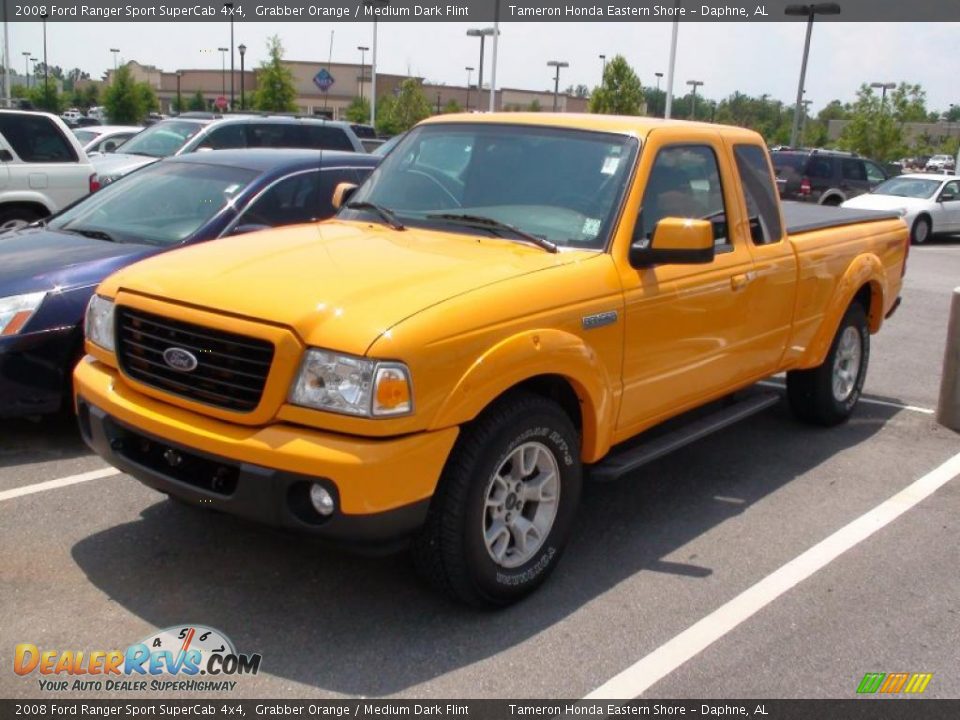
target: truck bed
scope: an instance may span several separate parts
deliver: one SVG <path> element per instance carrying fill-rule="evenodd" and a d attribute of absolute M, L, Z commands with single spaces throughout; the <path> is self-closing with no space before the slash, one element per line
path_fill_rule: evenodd
<path fill-rule="evenodd" d="M 873 222 L 900 218 L 896 212 L 886 211 L 851 209 L 807 203 L 790 201 L 781 203 L 788 236 L 824 229 L 866 222 Z"/>

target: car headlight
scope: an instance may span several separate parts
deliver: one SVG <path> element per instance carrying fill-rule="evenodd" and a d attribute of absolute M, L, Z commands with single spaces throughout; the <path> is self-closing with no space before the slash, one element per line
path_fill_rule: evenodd
<path fill-rule="evenodd" d="M 87 339 L 106 350 L 113 352 L 115 348 L 114 313 L 115 303 L 111 300 L 94 294 L 88 305 L 85 320 L 85 335 Z"/>
<path fill-rule="evenodd" d="M 367 417 L 385 417 L 409 414 L 413 408 L 412 388 L 408 369 L 403 363 L 385 362 L 319 349 L 310 349 L 304 355 L 298 376 L 291 387 L 288 398 L 291 403 L 309 408 Z"/>
<path fill-rule="evenodd" d="M 27 323 L 39 307 L 46 296 L 46 292 L 38 292 L 0 298 L 0 336 L 16 335 Z"/>

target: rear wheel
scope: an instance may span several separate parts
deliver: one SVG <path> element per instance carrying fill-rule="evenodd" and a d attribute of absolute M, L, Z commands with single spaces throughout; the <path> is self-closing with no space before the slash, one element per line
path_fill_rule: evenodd
<path fill-rule="evenodd" d="M 554 403 L 542 397 L 525 393 L 507 397 L 492 406 L 462 432 L 444 470 L 425 526 L 413 544 L 414 561 L 420 574 L 434 586 L 468 605 L 497 608 L 515 602 L 536 589 L 555 567 L 569 535 L 580 494 L 582 470 L 579 455 L 579 437 L 568 416 Z"/>
<path fill-rule="evenodd" d="M 824 363 L 816 368 L 787 372 L 787 387 L 788 399 L 795 414 L 804 421 L 827 426 L 835 425 L 847 420 L 858 402 L 866 376 L 869 358 L 869 331 L 865 309 L 859 302 L 854 302 L 848 309 L 841 322 Z"/>
<path fill-rule="evenodd" d="M 43 217 L 37 211 L 29 207 L 15 206 L 0 208 L 0 232 L 4 232 L 19 229 Z"/>
<path fill-rule="evenodd" d="M 918 245 L 922 244 L 928 240 L 931 234 L 932 227 L 929 218 L 921 216 L 915 220 L 911 229 L 911 242 Z"/>

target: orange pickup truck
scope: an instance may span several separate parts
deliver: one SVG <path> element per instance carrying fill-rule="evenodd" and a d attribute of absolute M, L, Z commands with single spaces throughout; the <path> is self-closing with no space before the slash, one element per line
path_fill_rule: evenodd
<path fill-rule="evenodd" d="M 908 230 L 898 216 L 809 206 L 781 209 L 767 150 L 758 134 L 739 128 L 645 118 L 511 113 L 438 117 L 414 127 L 361 188 L 337 187 L 338 215 L 330 221 L 251 234 L 172 253 L 127 268 L 102 283 L 87 312 L 87 355 L 74 372 L 77 410 L 84 439 L 113 465 L 175 499 L 322 536 L 358 542 L 410 538 L 416 567 L 437 587 L 470 604 L 502 607 L 533 591 L 555 567 L 571 528 L 584 478 L 612 478 L 777 401 L 772 395 L 737 392 L 786 370 L 788 400 L 801 419 L 828 425 L 845 421 L 858 401 L 868 365 L 869 337 L 897 307 L 908 247 Z M 669 433 L 644 431 L 680 415 Z"/>

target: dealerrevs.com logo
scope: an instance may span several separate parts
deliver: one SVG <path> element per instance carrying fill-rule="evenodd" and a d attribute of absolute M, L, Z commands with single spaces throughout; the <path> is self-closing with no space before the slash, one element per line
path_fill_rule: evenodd
<path fill-rule="evenodd" d="M 14 656 L 14 672 L 21 676 L 36 676 L 41 691 L 57 692 L 76 691 L 137 692 L 141 691 L 168 692 L 206 691 L 221 692 L 234 690 L 237 684 L 234 677 L 259 673 L 261 654 L 239 654 L 230 639 L 220 631 L 203 625 L 183 625 L 164 629 L 123 650 L 101 651 L 43 649 L 32 643 L 16 644 Z"/>

